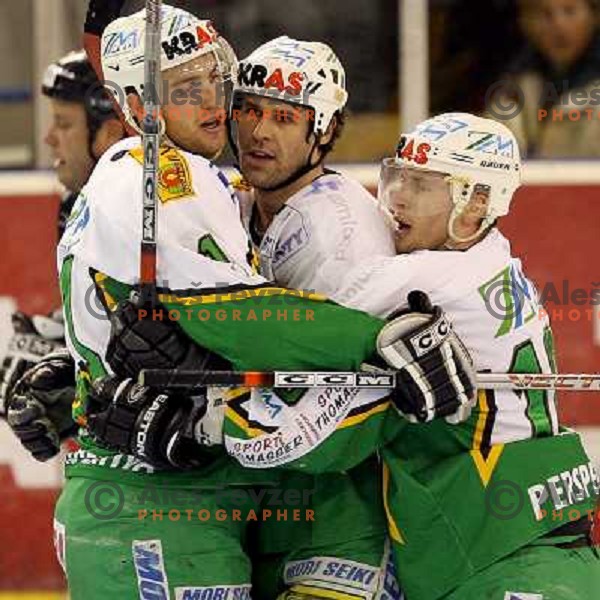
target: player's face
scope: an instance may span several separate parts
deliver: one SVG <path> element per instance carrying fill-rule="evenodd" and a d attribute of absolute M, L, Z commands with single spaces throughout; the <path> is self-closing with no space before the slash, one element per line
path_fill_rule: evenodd
<path fill-rule="evenodd" d="M 82 104 L 50 98 L 52 121 L 44 140 L 50 147 L 53 155 L 54 165 L 59 181 L 70 191 L 77 192 L 85 185 L 94 167 L 94 162 L 89 153 L 89 134 L 85 109 Z"/>
<path fill-rule="evenodd" d="M 393 219 L 395 244 L 397 253 L 405 253 L 422 249 L 440 249 L 447 240 L 447 226 L 452 209 L 451 188 L 446 174 L 394 166 L 390 163 L 385 163 L 390 166 L 384 167 L 380 192 L 380 200 L 389 211 Z"/>
<path fill-rule="evenodd" d="M 224 80 L 213 55 L 205 55 L 179 66 L 163 71 L 163 91 L 167 96 L 163 101 L 163 115 L 165 119 L 168 135 L 175 144 L 186 150 L 212 159 L 219 155 L 226 144 L 225 101 L 225 91 Z"/>
<path fill-rule="evenodd" d="M 257 189 L 271 189 L 282 183 L 306 164 L 314 144 L 314 136 L 309 135 L 311 124 L 309 120 L 311 113 L 305 109 L 287 103 L 253 95 L 245 95 L 242 100 L 239 114 L 235 114 L 237 133 L 237 143 L 241 170 L 245 178 Z"/>
<path fill-rule="evenodd" d="M 523 0 L 521 10 L 521 21 L 524 29 L 531 41 L 546 58 L 558 68 L 565 68 L 574 63 L 586 49 L 592 37 L 595 25 L 595 16 L 589 0 Z"/>

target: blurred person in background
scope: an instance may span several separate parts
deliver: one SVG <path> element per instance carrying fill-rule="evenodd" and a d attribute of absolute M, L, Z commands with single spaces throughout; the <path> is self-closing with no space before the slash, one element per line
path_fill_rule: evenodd
<path fill-rule="evenodd" d="M 521 39 L 516 21 L 516 3 L 503 0 L 489 0 L 485 3 L 478 0 L 431 0 L 429 13 L 430 115 L 455 111 L 477 113 L 483 111 L 485 92 L 506 68 L 506 49 L 512 49 Z"/>
<path fill-rule="evenodd" d="M 19 311 L 12 315 L 13 334 L 0 371 L 0 416 L 8 415 L 8 423 L 26 448 L 39 460 L 46 460 L 59 453 L 61 441 L 76 430 L 65 406 L 70 406 L 73 397 L 41 393 L 47 391 L 44 386 L 47 366 L 60 364 L 66 378 L 74 379 L 74 365 L 65 353 L 64 329 L 61 307 L 48 315 L 27 315 Z M 58 215 L 58 239 L 62 236 L 69 215 L 80 190 L 86 183 L 98 161 L 105 151 L 124 136 L 124 128 L 113 109 L 111 100 L 100 85 L 84 51 L 76 51 L 68 54 L 47 68 L 41 88 L 42 93 L 49 99 L 52 120 L 44 141 L 51 148 L 58 180 L 65 188 Z M 32 392 L 26 402 L 20 394 L 11 399 L 10 406 L 6 405 L 8 397 L 18 388 Z"/>
<path fill-rule="evenodd" d="M 70 53 L 47 68 L 42 87 L 42 93 L 49 98 L 52 122 L 44 140 L 51 149 L 54 159 L 54 165 L 59 181 L 67 189 L 62 203 L 61 218 L 64 222 L 78 194 L 87 181 L 99 159 L 109 147 L 124 137 L 124 128 L 113 109 L 111 100 L 101 86 L 83 50 Z"/>
<path fill-rule="evenodd" d="M 598 0 L 518 0 L 518 22 L 526 40 L 526 46 L 507 71 L 506 82 L 492 98 L 487 107 L 490 114 L 505 123 L 515 135 L 524 156 L 531 158 L 570 157 L 600 157 L 600 34 L 598 30 Z"/>

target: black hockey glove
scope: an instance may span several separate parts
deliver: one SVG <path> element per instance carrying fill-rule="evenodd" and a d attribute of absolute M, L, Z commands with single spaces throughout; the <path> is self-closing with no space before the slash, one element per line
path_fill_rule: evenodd
<path fill-rule="evenodd" d="M 7 422 L 24 447 L 39 461 L 45 461 L 56 455 L 60 450 L 61 442 L 76 433 L 77 427 L 72 418 L 72 405 L 75 395 L 75 366 L 73 360 L 65 348 L 45 357 L 27 371 L 15 385 L 7 404 Z"/>
<path fill-rule="evenodd" d="M 470 355 L 453 330 L 451 323 L 440 307 L 433 307 L 427 295 L 419 291 L 413 291 L 408 296 L 409 308 L 398 315 L 383 327 L 377 338 L 378 353 L 388 365 L 398 370 L 397 385 L 393 395 L 393 400 L 398 411 L 410 422 L 426 423 L 444 417 L 449 423 L 458 423 L 468 419 L 476 398 L 476 379 Z"/>
<path fill-rule="evenodd" d="M 167 311 L 158 306 L 154 308 L 149 305 L 142 309 L 131 299 L 119 303 L 116 309 L 111 314 L 111 333 L 106 355 L 107 360 L 114 372 L 122 378 L 136 379 L 141 369 L 173 369 L 177 368 L 198 370 L 217 369 L 229 369 L 229 363 L 194 344 L 176 323 L 168 319 Z M 139 315 L 145 315 L 142 319 Z"/>
<path fill-rule="evenodd" d="M 14 333 L 9 342 L 0 370 L 0 416 L 5 415 L 7 401 L 16 383 L 28 369 L 52 352 L 65 346 L 64 337 L 64 328 L 61 311 L 56 311 L 49 316 L 37 315 L 30 317 L 21 312 L 15 312 L 12 316 L 12 324 Z"/>
<path fill-rule="evenodd" d="M 189 469 L 207 464 L 213 460 L 213 454 L 197 441 L 196 432 L 202 431 L 200 424 L 206 417 L 208 404 L 205 393 L 193 396 L 167 392 L 163 393 L 141 386 L 130 379 L 121 380 L 110 376 L 95 381 L 87 398 L 86 410 L 88 431 L 95 441 L 106 448 L 132 455 L 160 469 Z M 219 436 L 221 424 L 218 428 Z"/>

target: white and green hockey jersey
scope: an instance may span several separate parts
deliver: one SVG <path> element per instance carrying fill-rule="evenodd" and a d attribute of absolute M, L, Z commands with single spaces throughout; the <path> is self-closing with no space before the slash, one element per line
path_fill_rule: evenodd
<path fill-rule="evenodd" d="M 375 338 L 383 322 L 364 313 L 342 307 L 314 294 L 304 294 L 274 286 L 255 273 L 250 264 L 250 243 L 240 218 L 239 204 L 226 177 L 208 160 L 165 145 L 159 152 L 157 267 L 158 300 L 170 316 L 196 343 L 227 358 L 235 369 L 246 370 L 329 368 L 333 370 L 355 368 L 375 351 Z M 139 279 L 140 247 L 142 220 L 142 152 L 139 138 L 130 138 L 117 143 L 104 154 L 78 198 L 58 248 L 58 265 L 65 317 L 68 348 L 77 362 L 79 393 L 74 406 L 74 416 L 81 426 L 81 451 L 70 454 L 66 459 L 68 475 L 85 472 L 94 477 L 138 476 L 154 469 L 130 456 L 115 455 L 95 446 L 85 433 L 85 400 L 88 381 L 111 372 L 105 358 L 110 332 L 109 314 L 119 300 L 125 299 Z M 206 472 L 205 480 L 221 486 L 257 477 L 221 452 L 230 469 L 217 460 Z M 175 478 L 199 483 L 197 473 L 168 474 L 170 482 Z M 334 332 L 343 339 L 344 352 L 338 352 Z M 271 481 L 272 473 L 263 478 Z"/>
<path fill-rule="evenodd" d="M 560 526 L 580 517 L 588 517 L 599 490 L 599 479 L 576 433 L 559 428 L 553 391 L 479 390 L 477 405 L 469 420 L 457 427 L 442 420 L 425 425 L 410 424 L 401 418 L 385 397 L 365 399 L 363 391 L 332 389 L 310 392 L 295 401 L 268 393 L 266 399 L 255 393 L 242 404 L 228 406 L 225 422 L 226 446 L 242 465 L 253 468 L 283 466 L 313 473 L 348 469 L 378 448 L 385 466 L 383 482 L 389 526 L 400 581 L 408 598 L 437 600 L 480 570 Z M 552 335 L 546 314 L 541 308 L 534 285 L 524 276 L 520 260 L 512 257 L 509 242 L 495 228 L 479 243 L 465 251 L 423 251 L 397 257 L 377 257 L 356 267 L 345 279 L 347 285 L 333 294 L 333 298 L 383 317 L 405 304 L 408 291 L 421 289 L 444 308 L 473 357 L 477 371 L 506 372 L 551 372 L 555 368 Z"/>

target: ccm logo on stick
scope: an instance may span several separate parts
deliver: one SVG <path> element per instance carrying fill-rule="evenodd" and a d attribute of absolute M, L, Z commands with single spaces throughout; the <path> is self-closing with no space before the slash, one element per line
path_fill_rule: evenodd
<path fill-rule="evenodd" d="M 395 374 L 347 373 L 340 372 L 338 373 L 329 373 L 325 372 L 319 373 L 295 373 L 277 372 L 275 375 L 274 387 L 353 387 L 376 388 L 393 388 L 395 385 Z"/>

